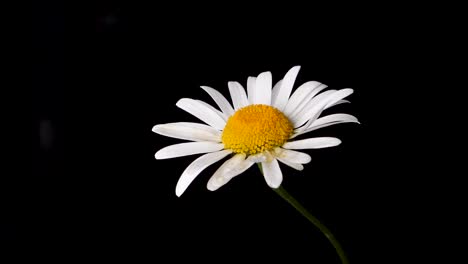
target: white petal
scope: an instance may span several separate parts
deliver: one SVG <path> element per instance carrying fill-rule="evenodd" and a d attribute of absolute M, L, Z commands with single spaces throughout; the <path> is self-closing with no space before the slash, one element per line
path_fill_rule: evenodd
<path fill-rule="evenodd" d="M 262 162 L 263 175 L 268 185 L 272 188 L 278 188 L 281 184 L 283 178 L 282 173 L 277 160 L 273 159 L 272 161 L 268 162 Z"/>
<path fill-rule="evenodd" d="M 353 90 L 348 88 L 349 89 L 344 89 L 337 91 L 332 91 L 331 94 L 330 91 L 323 92 L 327 94 L 323 96 L 318 95 L 317 97 L 313 99 L 309 106 L 302 111 L 297 116 L 292 119 L 292 122 L 295 128 L 301 126 L 308 121 L 313 122 L 329 104 L 331 105 L 339 101 L 353 93 Z M 302 128 L 305 129 L 306 127 Z"/>
<path fill-rule="evenodd" d="M 301 130 L 305 130 L 307 128 L 321 115 L 322 111 L 331 107 L 332 106 L 337 104 L 343 98 L 344 98 L 353 93 L 352 89 L 346 88 L 348 89 L 343 89 L 336 92 L 326 97 L 328 97 L 328 99 L 324 98 L 323 103 L 328 100 L 328 103 L 326 103 L 325 107 L 323 107 L 316 112 L 310 111 L 314 114 L 313 115 L 301 129 Z M 321 100 L 320 102 L 319 100 L 318 104 L 322 104 Z"/>
<path fill-rule="evenodd" d="M 230 104 L 227 100 L 221 93 L 214 89 L 210 87 L 205 86 L 201 86 L 201 88 L 207 92 L 213 99 L 219 107 L 223 113 L 224 113 L 228 116 L 232 115 L 234 112 L 234 110 Z"/>
<path fill-rule="evenodd" d="M 350 101 L 348 100 L 341 100 L 331 105 L 327 105 L 326 109 L 327 108 L 329 108 L 333 106 L 340 105 L 338 104 L 350 103 Z"/>
<path fill-rule="evenodd" d="M 241 84 L 237 82 L 228 82 L 228 85 L 231 96 L 235 110 L 237 110 L 250 104 L 249 103 L 249 102 L 245 91 Z"/>
<path fill-rule="evenodd" d="M 328 137 L 320 137 L 316 138 L 311 138 L 300 140 L 288 142 L 283 145 L 283 148 L 290 149 L 316 149 L 330 147 L 336 146 L 340 144 L 341 142 L 338 138 Z"/>
<path fill-rule="evenodd" d="M 218 151 L 224 148 L 224 144 L 220 143 L 210 142 L 191 142 L 187 143 L 182 143 L 168 146 L 156 152 L 155 157 L 157 159 L 165 159 L 177 157 L 211 152 Z"/>
<path fill-rule="evenodd" d="M 329 89 L 331 90 L 324 91 L 324 92 L 319 94 L 314 97 L 311 103 L 312 104 L 317 104 L 321 102 L 321 101 L 326 99 L 327 97 L 328 96 L 338 91 L 335 89 Z"/>
<path fill-rule="evenodd" d="M 229 116 L 226 114 L 220 111 L 209 104 L 203 101 L 199 100 L 193 100 L 203 105 L 211 110 L 217 114 L 226 122 Z"/>
<path fill-rule="evenodd" d="M 334 89 L 332 89 L 323 92 L 315 96 L 308 104 L 307 108 L 310 110 L 310 108 L 311 108 L 325 100 L 332 94 L 336 93 L 338 91 Z M 324 104 L 323 110 L 327 109 L 330 104 Z M 307 112 L 307 109 L 306 110 Z"/>
<path fill-rule="evenodd" d="M 298 123 L 304 124 L 309 118 L 308 118 L 311 114 L 311 109 L 313 109 L 317 107 L 318 103 L 322 101 L 328 96 L 336 92 L 336 90 L 329 90 L 321 93 L 315 96 L 305 104 L 299 112 L 296 110 L 294 114 L 290 117 L 293 123 L 297 122 Z M 320 105 L 322 110 L 327 106 L 324 103 Z"/>
<path fill-rule="evenodd" d="M 305 167 L 301 164 L 297 163 L 293 163 L 281 158 L 277 157 L 277 159 L 286 165 L 297 170 L 302 171 L 304 168 Z"/>
<path fill-rule="evenodd" d="M 295 82 L 298 73 L 300 69 L 300 66 L 295 66 L 288 71 L 283 79 L 283 81 L 279 91 L 278 94 L 274 107 L 276 107 L 278 110 L 283 111 L 286 106 Z"/>
<path fill-rule="evenodd" d="M 198 118 L 209 125 L 219 130 L 223 130 L 226 122 L 226 121 L 219 115 L 223 113 L 217 113 L 214 108 L 207 107 L 207 105 L 198 101 L 186 98 L 184 98 L 179 100 L 176 104 L 178 107 L 184 110 Z"/>
<path fill-rule="evenodd" d="M 274 149 L 274 154 L 276 158 L 280 158 L 284 160 L 286 160 L 292 163 L 296 163 L 305 164 L 310 162 L 312 158 L 308 154 L 292 150 L 280 148 L 279 147 Z"/>
<path fill-rule="evenodd" d="M 211 191 L 217 190 L 219 188 L 224 185 L 228 182 L 234 177 L 240 174 L 245 171 L 255 163 L 245 159 L 246 155 L 244 154 L 238 154 L 233 157 L 225 162 L 214 174 L 210 179 L 207 184 L 207 188 Z"/>
<path fill-rule="evenodd" d="M 347 114 L 333 114 L 318 119 L 313 122 L 309 127 L 304 130 L 295 133 L 291 138 L 293 138 L 299 135 L 313 131 L 321 128 L 326 127 L 337 124 L 344 123 L 354 122 L 359 124 L 360 123 L 357 118 L 351 115 Z"/>
<path fill-rule="evenodd" d="M 154 132 L 166 136 L 181 139 L 195 141 L 204 141 L 221 142 L 221 132 L 211 127 L 204 124 L 193 123 L 189 122 L 178 122 L 176 123 L 171 123 L 155 125 L 152 130 Z"/>
<path fill-rule="evenodd" d="M 326 88 L 327 86 L 315 81 L 310 81 L 303 84 L 298 88 L 296 90 L 290 98 L 285 108 L 284 113 L 288 116 L 293 116 L 293 113 L 297 113 L 304 108 L 311 99 L 318 93 L 322 90 Z"/>
<path fill-rule="evenodd" d="M 276 99 L 278 95 L 279 90 L 280 86 L 281 88 L 282 80 L 279 80 L 275 85 L 272 90 L 272 94 L 271 105 L 275 105 Z"/>
<path fill-rule="evenodd" d="M 256 80 L 256 83 L 254 91 L 255 93 L 254 100 L 254 104 L 258 104 L 271 105 L 272 82 L 272 77 L 271 72 L 264 72 L 260 74 L 259 74 Z"/>
<path fill-rule="evenodd" d="M 316 126 L 320 126 L 328 123 L 339 122 L 354 122 L 359 123 L 358 119 L 355 117 L 351 115 L 347 114 L 334 114 L 326 116 L 325 116 L 318 119 L 314 122 L 313 122 L 312 126 L 308 127 L 311 128 Z"/>
<path fill-rule="evenodd" d="M 216 162 L 220 160 L 228 155 L 233 152 L 230 150 L 224 150 L 219 152 L 209 153 L 204 155 L 198 158 L 191 163 L 184 171 L 178 181 L 176 188 L 176 195 L 180 197 L 182 194 L 196 177 L 206 168 Z"/>
<path fill-rule="evenodd" d="M 249 104 L 254 104 L 255 98 L 255 91 L 256 81 L 256 77 L 248 77 L 247 84 L 247 93 Z"/>
<path fill-rule="evenodd" d="M 296 117 L 301 115 L 302 112 L 306 111 L 306 109 L 307 109 L 314 105 L 314 101 L 315 102 L 318 100 L 316 98 L 318 93 L 326 88 L 327 88 L 327 86 L 323 84 L 321 84 L 316 88 L 309 94 L 308 94 L 300 104 L 293 112 L 290 116 L 293 118 L 297 118 Z M 332 90 L 335 91 L 337 90 Z"/>
<path fill-rule="evenodd" d="M 255 163 L 259 163 L 262 162 L 267 161 L 268 158 L 266 154 L 265 156 L 265 153 L 259 153 L 257 154 L 251 155 L 247 158 L 250 162 L 251 161 Z"/>

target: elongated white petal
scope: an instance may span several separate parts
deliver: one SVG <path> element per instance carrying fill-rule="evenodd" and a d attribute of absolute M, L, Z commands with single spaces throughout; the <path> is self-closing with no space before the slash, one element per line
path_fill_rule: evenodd
<path fill-rule="evenodd" d="M 198 101 L 186 98 L 184 98 L 179 100 L 176 104 L 178 107 L 184 110 L 198 118 L 209 125 L 219 130 L 223 130 L 226 122 L 226 121 L 219 115 L 223 113 L 217 113 L 214 108 L 207 107 L 207 105 Z"/>
<path fill-rule="evenodd" d="M 240 83 L 236 82 L 228 82 L 228 85 L 231 96 L 235 110 L 237 110 L 250 104 L 247 97 L 246 92 Z"/>
<path fill-rule="evenodd" d="M 318 95 L 312 99 L 309 103 L 309 105 L 304 108 L 301 113 L 298 114 L 298 116 L 302 116 L 300 115 L 303 114 L 304 119 L 303 120 L 308 117 L 306 124 L 296 130 L 300 132 L 304 130 L 313 122 L 318 118 L 323 111 L 331 106 L 331 104 L 327 103 L 327 101 L 330 97 L 331 95 L 337 92 L 337 90 L 328 90 Z"/>
<path fill-rule="evenodd" d="M 259 154 L 250 155 L 247 159 L 250 161 L 255 162 L 253 163 L 258 163 L 266 161 L 268 158 L 268 156 L 263 153 L 257 153 Z"/>
<path fill-rule="evenodd" d="M 278 160 L 288 166 L 297 170 L 301 171 L 305 168 L 304 167 L 302 164 L 290 162 L 287 160 L 283 159 L 279 157 L 277 157 Z"/>
<path fill-rule="evenodd" d="M 245 171 L 255 163 L 245 159 L 246 155 L 244 154 L 238 154 L 233 157 L 225 162 L 214 174 L 210 179 L 207 184 L 208 190 L 212 191 L 216 190 L 231 180 L 231 179 Z"/>
<path fill-rule="evenodd" d="M 316 138 L 311 138 L 300 140 L 288 142 L 283 145 L 283 148 L 288 149 L 315 149 L 331 147 L 339 145 L 341 142 L 338 138 L 328 137 L 318 137 Z"/>
<path fill-rule="evenodd" d="M 297 108 L 295 109 L 291 115 L 291 116 L 295 117 L 299 115 L 301 115 L 299 114 L 315 104 L 318 100 L 319 99 L 315 97 L 319 97 L 321 91 L 328 87 L 327 85 L 321 84 L 320 85 L 304 98 Z M 323 93 L 330 93 L 335 91 L 337 90 L 333 90 L 330 92 L 326 91 Z"/>
<path fill-rule="evenodd" d="M 314 95 L 314 97 L 307 101 L 305 105 L 304 103 L 299 111 L 299 109 L 296 109 L 290 117 L 292 121 L 293 119 L 293 123 L 298 122 L 298 123 L 302 122 L 302 124 L 308 120 L 306 119 L 310 114 L 311 109 L 315 107 L 317 107 L 318 103 L 322 101 L 330 95 L 336 92 L 336 90 L 329 90 L 321 93 L 317 95 Z M 321 109 L 325 108 L 327 104 L 323 103 L 321 105 Z"/>
<path fill-rule="evenodd" d="M 196 154 L 207 153 L 211 152 L 218 151 L 224 148 L 224 144 L 220 143 L 210 142 L 190 142 L 188 143 L 181 143 L 173 145 L 168 146 L 156 152 L 155 157 L 157 159 L 166 159 L 184 156 Z"/>
<path fill-rule="evenodd" d="M 282 83 L 282 80 L 279 80 L 274 86 L 272 90 L 272 92 L 271 105 L 275 106 L 276 99 L 278 95 L 278 93 Z"/>
<path fill-rule="evenodd" d="M 232 115 L 234 112 L 234 110 L 228 101 L 221 93 L 214 89 L 210 87 L 205 86 L 201 86 L 201 88 L 207 92 L 213 99 L 219 107 L 223 113 L 227 115 L 228 116 Z"/>
<path fill-rule="evenodd" d="M 326 127 L 337 124 L 354 122 L 359 124 L 359 122 L 357 118 L 351 115 L 347 114 L 333 114 L 318 119 L 313 122 L 309 127 L 304 130 L 296 132 L 291 138 L 293 138 L 299 135 L 313 131 L 321 128 Z"/>
<path fill-rule="evenodd" d="M 328 115 L 320 118 L 318 119 L 314 122 L 312 124 L 309 128 L 310 128 L 323 125 L 326 124 L 336 122 L 354 122 L 359 123 L 358 119 L 355 117 L 351 115 L 347 114 L 331 114 L 333 115 Z"/>
<path fill-rule="evenodd" d="M 333 104 L 329 105 L 328 104 L 326 108 L 329 108 L 337 105 L 346 103 L 350 103 L 350 101 L 348 100 L 339 100 L 339 101 Z"/>
<path fill-rule="evenodd" d="M 152 130 L 152 131 L 161 135 L 175 138 L 193 141 L 204 141 L 221 142 L 221 132 L 211 127 L 204 124 L 193 123 L 189 122 L 178 122 L 176 123 L 171 123 L 155 125 Z"/>
<path fill-rule="evenodd" d="M 315 102 L 311 102 L 311 106 L 304 109 L 306 111 L 303 111 L 294 118 L 293 117 L 292 122 L 295 128 L 301 126 L 305 123 L 309 121 L 310 123 L 314 121 L 320 114 L 324 110 L 326 106 L 330 104 L 330 105 L 335 103 L 339 101 L 353 93 L 353 90 L 348 88 L 349 89 L 344 89 L 337 91 L 329 93 L 330 91 L 324 92 L 328 94 L 322 98 L 317 99 Z M 307 128 L 305 125 L 303 129 Z M 314 98 L 312 101 L 316 100 Z"/>
<path fill-rule="evenodd" d="M 256 80 L 256 83 L 254 91 L 255 93 L 254 99 L 254 104 L 258 104 L 271 105 L 272 82 L 272 77 L 271 72 L 264 72 L 260 74 L 259 74 Z"/>
<path fill-rule="evenodd" d="M 273 153 L 276 158 L 280 158 L 288 161 L 292 163 L 296 163 L 305 164 L 310 162 L 312 158 L 308 154 L 292 150 L 280 148 L 279 147 L 274 149 Z"/>
<path fill-rule="evenodd" d="M 309 81 L 298 87 L 289 100 L 286 106 L 284 111 L 285 115 L 293 117 L 295 113 L 297 113 L 301 111 L 314 96 L 322 90 L 326 88 L 327 86 L 315 81 Z"/>
<path fill-rule="evenodd" d="M 272 161 L 268 162 L 262 162 L 263 175 L 268 185 L 272 188 L 278 188 L 281 184 L 283 178 L 282 173 L 277 160 L 273 159 Z"/>
<path fill-rule="evenodd" d="M 332 89 L 323 92 L 315 96 L 310 103 L 310 105 L 314 105 L 319 103 L 323 100 L 326 100 L 328 96 L 338 91 L 336 89 Z"/>
<path fill-rule="evenodd" d="M 296 79 L 298 73 L 300 69 L 300 66 L 295 66 L 288 71 L 283 79 L 281 86 L 276 99 L 274 107 L 276 107 L 278 110 L 283 111 L 287 104 Z"/>
<path fill-rule="evenodd" d="M 256 77 L 248 77 L 247 82 L 247 93 L 249 104 L 254 104 L 255 100 L 255 91 L 256 81 Z"/>
<path fill-rule="evenodd" d="M 176 195 L 180 197 L 187 188 L 192 182 L 204 169 L 218 161 L 222 159 L 228 155 L 233 152 L 230 150 L 222 150 L 222 151 L 211 153 L 206 154 L 198 158 L 191 163 L 184 171 L 178 181 L 176 188 Z"/>
<path fill-rule="evenodd" d="M 203 105 L 207 108 L 208 108 L 213 112 L 217 114 L 219 116 L 226 122 L 229 116 L 226 114 L 213 107 L 213 106 L 201 100 L 193 100 L 195 101 L 202 105 Z"/>
<path fill-rule="evenodd" d="M 337 104 L 343 98 L 344 98 L 353 93 L 352 89 L 346 88 L 348 89 L 343 89 L 336 92 L 328 97 L 328 99 L 322 98 L 323 102 L 318 102 L 318 104 L 324 103 L 328 100 L 328 103 L 325 104 L 325 107 L 319 107 L 317 108 L 315 114 L 312 110 L 313 115 L 312 116 L 301 129 L 301 131 L 311 126 L 312 123 L 321 115 L 322 111 L 331 107 L 332 106 Z"/>

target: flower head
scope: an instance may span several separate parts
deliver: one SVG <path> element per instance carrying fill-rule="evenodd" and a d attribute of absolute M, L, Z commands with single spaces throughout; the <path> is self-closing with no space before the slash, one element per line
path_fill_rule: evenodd
<path fill-rule="evenodd" d="M 168 146 L 158 151 L 155 156 L 157 160 L 197 154 L 204 154 L 191 163 L 182 174 L 176 186 L 176 195 L 180 196 L 190 184 L 204 169 L 226 157 L 232 156 L 223 163 L 209 180 L 207 186 L 208 190 L 216 190 L 256 163 L 261 163 L 265 180 L 270 187 L 279 188 L 283 178 L 278 161 L 298 170 L 303 170 L 303 165 L 310 162 L 312 157 L 295 149 L 316 149 L 337 146 L 342 142 L 338 139 L 331 137 L 321 137 L 290 141 L 297 136 L 320 128 L 336 124 L 350 122 L 359 123 L 355 117 L 347 114 L 336 114 L 320 117 L 322 111 L 335 105 L 346 102 L 344 98 L 352 94 L 353 89 L 331 90 L 322 92 L 327 86 L 315 81 L 310 81 L 303 84 L 291 94 L 300 65 L 289 70 L 284 77 L 272 89 L 272 77 L 270 72 L 264 72 L 255 77 L 249 77 L 247 81 L 247 93 L 239 82 L 228 82 L 229 91 L 232 98 L 233 107 L 224 96 L 216 90 L 205 86 L 200 87 L 212 97 L 220 110 L 202 101 L 185 98 L 179 100 L 176 105 L 207 124 L 183 122 L 160 124 L 153 127 L 154 132 L 165 136 L 194 141 Z"/>

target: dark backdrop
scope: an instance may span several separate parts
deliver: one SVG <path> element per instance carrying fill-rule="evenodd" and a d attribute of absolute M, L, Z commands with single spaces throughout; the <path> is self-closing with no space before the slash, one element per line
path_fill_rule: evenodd
<path fill-rule="evenodd" d="M 365 14 L 331 12 L 330 16 L 322 16 L 320 9 L 308 9 L 304 6 L 262 10 L 247 6 L 206 7 L 145 5 L 109 3 L 77 8 L 51 4 L 34 4 L 32 20 L 33 65 L 32 70 L 33 171 L 31 199 L 26 199 L 25 218 L 6 226 L 10 237 L 19 241 L 31 241 L 39 246 L 47 245 L 41 254 L 65 253 L 70 259 L 96 255 L 103 259 L 148 259 L 152 262 L 166 258 L 216 261 L 260 259 L 266 261 L 284 259 L 290 262 L 340 263 L 326 237 L 269 189 L 256 167 L 250 169 L 216 192 L 209 192 L 205 186 L 210 176 L 221 163 L 211 166 L 197 177 L 180 199 L 175 196 L 175 185 L 180 175 L 195 156 L 156 161 L 153 154 L 161 148 L 180 141 L 155 134 L 150 130 L 155 124 L 197 120 L 174 105 L 182 96 L 213 102 L 198 86 L 209 85 L 228 97 L 227 82 L 233 80 L 246 84 L 247 77 L 271 70 L 275 82 L 293 66 L 302 65 L 295 87 L 308 80 L 316 80 L 326 84 L 332 89 L 355 88 L 350 103 L 332 108 L 327 113 L 347 113 L 357 116 L 362 125 L 345 124 L 315 131 L 309 136 L 336 136 L 344 142 L 336 148 L 305 151 L 313 157 L 302 173 L 283 166 L 283 185 L 333 231 L 354 263 L 380 263 L 399 248 L 396 225 L 411 208 L 402 206 L 411 181 L 400 173 L 405 163 L 399 148 L 407 142 L 398 137 L 401 132 L 395 121 L 404 126 L 402 93 L 411 94 L 419 90 L 404 82 L 412 63 L 419 55 L 411 42 L 401 40 L 412 35 L 411 30 L 399 31 L 376 10 Z"/>

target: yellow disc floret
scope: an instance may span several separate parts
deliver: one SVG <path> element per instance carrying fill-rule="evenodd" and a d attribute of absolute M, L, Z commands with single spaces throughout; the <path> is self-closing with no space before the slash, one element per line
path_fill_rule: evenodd
<path fill-rule="evenodd" d="M 271 106 L 258 104 L 259 105 L 250 105 L 240 109 L 233 114 L 228 120 L 222 134 L 222 141 L 226 149 L 231 149 L 235 153 L 242 153 L 252 155 L 266 151 L 282 145 L 288 140 L 292 133 L 293 127 L 291 123 L 288 119 L 282 112 Z"/>

